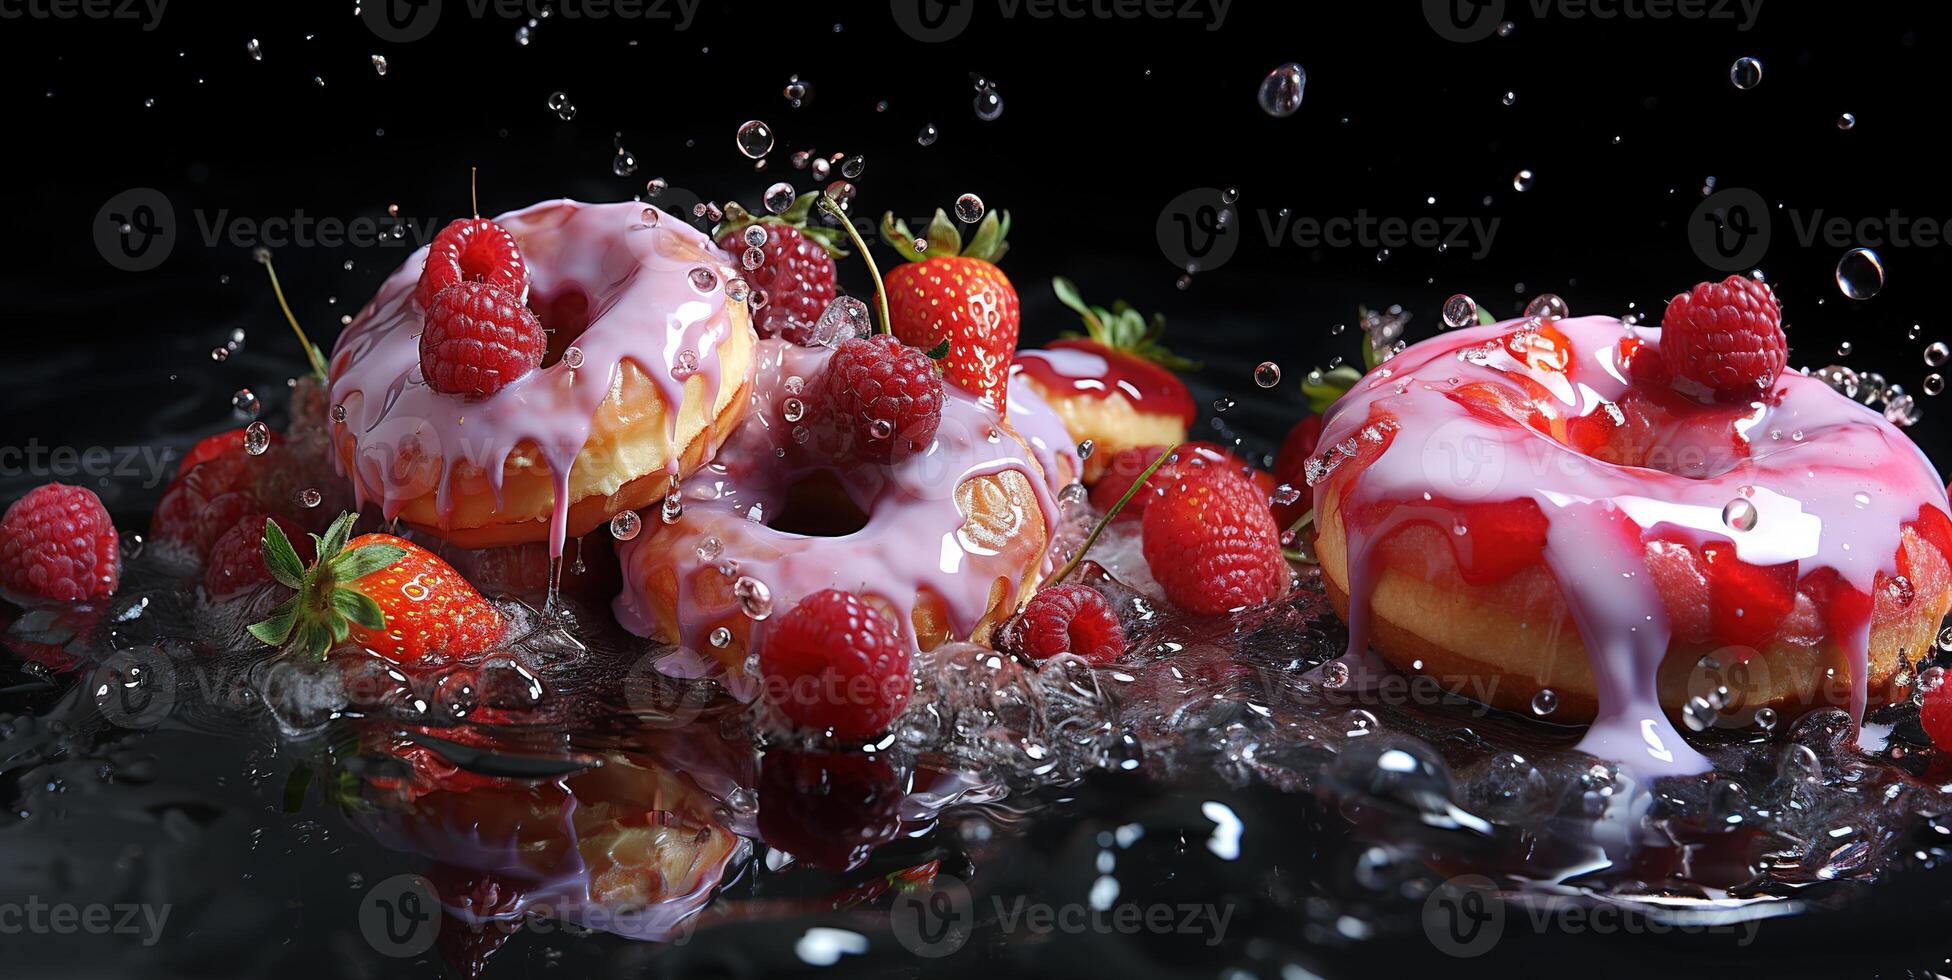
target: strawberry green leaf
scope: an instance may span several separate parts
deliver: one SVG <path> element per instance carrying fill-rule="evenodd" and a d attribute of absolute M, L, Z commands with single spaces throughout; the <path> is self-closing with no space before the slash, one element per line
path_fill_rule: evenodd
<path fill-rule="evenodd" d="M 1353 387 L 1362 377 L 1354 368 L 1344 365 L 1325 373 L 1312 371 L 1304 379 L 1301 386 L 1303 394 L 1308 400 L 1311 410 L 1317 414 L 1322 414 Z"/>
<path fill-rule="evenodd" d="M 325 568 L 335 582 L 352 582 L 390 566 L 406 555 L 406 551 L 397 545 L 374 543 L 335 555 L 325 564 Z"/>
<path fill-rule="evenodd" d="M 343 549 L 358 518 L 357 514 L 342 512 L 330 525 L 323 540 L 317 542 L 318 548 L 317 555 L 322 562 L 338 555 Z"/>
<path fill-rule="evenodd" d="M 947 356 L 951 348 L 950 340 L 946 337 L 936 345 L 925 353 L 932 360 L 941 360 Z"/>
<path fill-rule="evenodd" d="M 1483 307 L 1478 307 L 1476 314 L 1477 320 L 1480 325 L 1490 325 L 1497 322 L 1494 314 L 1489 310 Z"/>
<path fill-rule="evenodd" d="M 299 597 L 295 596 L 273 609 L 267 620 L 249 625 L 246 630 L 255 638 L 269 646 L 275 647 L 283 644 L 290 635 L 297 618 Z"/>
<path fill-rule="evenodd" d="M 1088 324 L 1095 318 L 1092 312 L 1082 299 L 1074 284 L 1065 277 L 1057 276 L 1052 281 L 1053 290 L 1061 304 L 1083 316 Z"/>
<path fill-rule="evenodd" d="M 300 627 L 293 646 L 299 654 L 307 658 L 323 660 L 331 647 L 332 641 L 329 629 L 318 622 L 307 622 Z"/>
<path fill-rule="evenodd" d="M 962 238 L 960 232 L 944 210 L 938 208 L 925 234 L 930 246 L 927 251 L 928 257 L 960 255 L 962 248 Z"/>
<path fill-rule="evenodd" d="M 261 548 L 263 560 L 273 577 L 278 583 L 294 589 L 301 588 L 305 574 L 305 567 L 283 530 L 271 518 L 266 518 L 264 534 Z"/>
<path fill-rule="evenodd" d="M 331 595 L 332 607 L 348 621 L 369 630 L 379 630 L 384 628 L 385 622 L 384 614 L 377 602 L 367 595 L 355 590 L 341 587 L 334 589 Z"/>
<path fill-rule="evenodd" d="M 1117 302 L 1111 309 L 1087 304 L 1070 280 L 1059 277 L 1053 280 L 1052 286 L 1061 303 L 1079 314 L 1085 327 L 1085 336 L 1103 346 L 1134 355 L 1174 371 L 1197 370 L 1200 364 L 1170 351 L 1161 341 L 1165 325 L 1164 316 L 1155 314 L 1150 321 L 1124 301 Z M 1065 331 L 1062 336 L 1071 337 L 1081 336 L 1075 331 Z M 1008 214 L 1001 221 L 1002 228 L 1008 230 Z"/>
<path fill-rule="evenodd" d="M 1004 237 L 1008 232 L 1009 220 L 1007 212 L 990 211 L 978 225 L 975 233 L 961 253 L 965 256 L 994 263 L 1000 259 L 1008 247 Z"/>

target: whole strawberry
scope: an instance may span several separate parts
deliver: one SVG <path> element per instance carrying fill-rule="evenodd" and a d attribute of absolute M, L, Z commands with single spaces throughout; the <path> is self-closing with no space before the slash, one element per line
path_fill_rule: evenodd
<path fill-rule="evenodd" d="M 369 534 L 347 540 L 357 515 L 343 513 L 315 543 L 318 560 L 307 569 L 285 533 L 275 522 L 266 521 L 262 545 L 264 561 L 274 580 L 299 592 L 272 611 L 270 618 L 249 628 L 253 636 L 271 646 L 288 646 L 304 655 L 323 658 L 334 646 L 351 641 L 400 666 L 430 666 L 492 648 L 505 629 L 501 614 L 449 565 L 417 544 L 388 534 Z"/>
<path fill-rule="evenodd" d="M 1162 341 L 1166 321 L 1160 313 L 1147 318 L 1121 299 L 1108 308 L 1086 304 L 1073 282 L 1063 277 L 1053 277 L 1052 290 L 1063 305 L 1079 314 L 1086 330 L 1083 335 L 1067 330 L 1050 348 L 1080 350 L 1095 354 L 1109 362 L 1108 374 L 1116 376 L 1142 393 L 1142 410 L 1181 416 L 1190 424 L 1196 413 L 1193 397 L 1175 372 L 1198 370 L 1200 363 L 1173 353 Z"/>
<path fill-rule="evenodd" d="M 119 535 L 99 498 L 91 490 L 52 482 L 37 488 L 12 504 L 0 519 L 0 587 L 18 596 L 61 601 L 74 601 L 111 596 L 119 583 Z"/>
<path fill-rule="evenodd" d="M 836 229 L 807 225 L 806 220 L 819 192 L 810 192 L 800 195 L 786 211 L 778 215 L 755 216 L 741 208 L 733 212 L 713 230 L 716 244 L 736 258 L 750 286 L 764 293 L 767 301 L 753 312 L 753 326 L 761 338 L 780 337 L 794 344 L 808 344 L 816 321 L 837 295 L 835 258 L 848 254 L 837 246 Z M 749 251 L 757 249 L 757 265 L 745 264 Z M 752 231 L 757 227 L 764 237 Z"/>
<path fill-rule="evenodd" d="M 948 344 L 940 362 L 945 380 L 970 392 L 1000 414 L 1006 407 L 1008 373 L 1021 328 L 1018 293 L 995 263 L 1007 251 L 1008 212 L 989 212 L 966 245 L 946 213 L 938 209 L 926 235 L 926 249 L 916 250 L 916 236 L 890 213 L 884 215 L 881 230 L 884 239 L 908 262 L 885 274 L 891 332 L 905 343 L 931 353 Z"/>
<path fill-rule="evenodd" d="M 1173 604 L 1200 615 L 1213 615 L 1274 599 L 1287 591 L 1291 576 L 1280 549 L 1279 534 L 1263 491 L 1244 477 L 1222 467 L 1187 467 L 1176 470 L 1173 485 L 1147 507 L 1142 519 L 1142 553 L 1151 572 Z"/>
<path fill-rule="evenodd" d="M 1674 373 L 1712 391 L 1720 400 L 1733 401 L 1761 396 L 1772 385 L 1787 363 L 1787 342 L 1781 326 L 1781 304 L 1767 283 L 1734 274 L 1719 283 L 1705 282 L 1671 299 L 1662 319 L 1661 353 Z"/>

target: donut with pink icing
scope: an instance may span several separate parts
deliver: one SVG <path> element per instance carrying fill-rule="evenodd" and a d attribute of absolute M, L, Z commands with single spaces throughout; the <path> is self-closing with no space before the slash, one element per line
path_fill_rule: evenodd
<path fill-rule="evenodd" d="M 833 351 L 823 347 L 799 347 L 777 339 L 757 342 L 749 410 L 713 460 L 683 482 L 679 507 L 646 515 L 643 533 L 618 547 L 625 585 L 612 608 L 626 630 L 683 648 L 668 669 L 690 671 L 721 665 L 732 679 L 743 678 L 766 633 L 767 621 L 812 593 L 831 588 L 859 593 L 891 614 L 917 650 L 930 649 L 949 638 L 982 640 L 1030 594 L 1048 570 L 1049 541 L 1059 525 L 1054 488 L 1040 455 L 1062 458 L 1064 446 L 1034 450 L 1005 419 L 959 389 L 947 387 L 938 434 L 929 446 L 893 464 L 839 462 L 817 430 L 818 407 L 809 404 Z"/>
<path fill-rule="evenodd" d="M 1900 695 L 1952 602 L 1952 530 L 1945 487 L 1922 451 L 1885 419 L 1809 376 L 1786 371 L 1755 399 L 1733 404 L 1698 401 L 1673 389 L 1661 351 L 1661 332 L 1602 317 L 1504 322 L 1446 334 L 1413 346 L 1370 372 L 1330 412 L 1310 467 L 1316 548 L 1329 597 L 1349 624 L 1351 657 L 1372 648 L 1400 670 L 1418 672 L 1504 707 L 1559 722 L 1591 722 L 1582 748 L 1660 773 L 1708 768 L 1674 727 L 1746 726 L 1795 716 L 1834 703 L 1861 717 L 1868 700 Z"/>
<path fill-rule="evenodd" d="M 743 416 L 755 342 L 743 281 L 727 256 L 684 222 L 638 203 L 590 204 L 558 199 L 496 218 L 513 236 L 530 272 L 529 304 L 549 336 L 544 364 L 485 398 L 466 398 L 432 389 L 421 375 L 418 341 L 426 315 L 413 298 L 427 249 L 420 249 L 396 270 L 338 340 L 330 363 L 329 390 L 337 464 L 349 475 L 360 500 L 377 502 L 388 519 L 397 518 L 466 548 L 548 540 L 559 555 L 563 541 L 664 497 L 670 485 L 703 465 Z"/>

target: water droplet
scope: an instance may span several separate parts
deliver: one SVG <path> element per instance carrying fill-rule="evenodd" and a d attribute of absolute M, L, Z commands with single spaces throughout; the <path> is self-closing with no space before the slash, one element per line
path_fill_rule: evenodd
<path fill-rule="evenodd" d="M 842 176 L 851 180 L 859 177 L 865 169 L 865 156 L 856 154 L 846 158 L 843 162 L 841 168 Z"/>
<path fill-rule="evenodd" d="M 234 413 L 241 419 L 247 420 L 256 418 L 260 412 L 261 406 L 259 399 L 249 388 L 240 389 L 233 395 L 232 404 Z"/>
<path fill-rule="evenodd" d="M 964 223 L 976 223 L 983 218 L 985 211 L 985 205 L 980 197 L 972 193 L 966 193 L 957 198 L 954 207 L 955 214 L 958 220 Z"/>
<path fill-rule="evenodd" d="M 1722 521 L 1727 527 L 1738 532 L 1745 532 L 1753 530 L 1759 520 L 1759 513 L 1753 504 L 1747 499 L 1739 497 L 1727 502 L 1722 511 Z"/>
<path fill-rule="evenodd" d="M 1447 327 L 1460 328 L 1474 324 L 1477 319 L 1477 305 L 1471 297 L 1462 293 L 1453 295 L 1447 299 L 1442 308 L 1442 318 Z"/>
<path fill-rule="evenodd" d="M 255 61 L 262 61 L 262 52 L 259 40 L 255 38 L 250 38 L 247 42 L 245 46 L 248 55 Z"/>
<path fill-rule="evenodd" d="M 917 144 L 926 147 L 936 142 L 939 137 L 939 130 L 933 123 L 922 125 L 917 136 Z"/>
<path fill-rule="evenodd" d="M 347 418 L 348 412 L 343 404 L 334 404 L 330 411 L 330 417 L 333 422 L 338 423 L 344 423 Z"/>
<path fill-rule="evenodd" d="M 1085 439 L 1078 443 L 1076 450 L 1080 460 L 1088 460 L 1093 454 L 1095 450 L 1095 440 L 1089 439 Z"/>
<path fill-rule="evenodd" d="M 837 180 L 826 186 L 823 192 L 826 197 L 845 210 L 849 209 L 856 194 L 856 189 L 853 184 L 845 180 Z"/>
<path fill-rule="evenodd" d="M 798 422 L 805 416 L 805 404 L 799 398 L 789 397 L 782 403 L 782 417 L 789 422 Z"/>
<path fill-rule="evenodd" d="M 1867 300 L 1877 295 L 1884 285 L 1884 268 L 1877 252 L 1867 248 L 1856 248 L 1845 253 L 1836 265 L 1835 280 L 1840 290 L 1850 299 Z"/>
<path fill-rule="evenodd" d="M 1555 711 L 1558 703 L 1558 697 L 1555 692 L 1548 688 L 1541 688 L 1534 696 L 1531 701 L 1531 709 L 1535 715 L 1542 717 L 1548 716 Z"/>
<path fill-rule="evenodd" d="M 231 352 L 229 348 L 225 347 L 217 347 L 212 349 L 210 355 L 212 360 L 218 362 L 223 362 L 227 360 Z"/>
<path fill-rule="evenodd" d="M 1258 104 L 1263 111 L 1276 118 L 1285 118 L 1294 114 L 1302 105 L 1306 81 L 1306 73 L 1302 66 L 1294 62 L 1290 62 L 1273 69 L 1261 82 L 1258 95 Z"/>
<path fill-rule="evenodd" d="M 1527 304 L 1524 311 L 1525 316 L 1547 319 L 1560 319 L 1569 315 L 1568 305 L 1561 297 L 1552 293 L 1541 293 Z"/>
<path fill-rule="evenodd" d="M 562 363 L 572 370 L 580 368 L 584 362 L 584 354 L 578 346 L 569 346 L 564 351 L 562 357 Z"/>
<path fill-rule="evenodd" d="M 373 54 L 370 58 L 371 63 L 378 76 L 386 76 L 389 67 L 387 59 L 383 56 L 378 54 Z"/>
<path fill-rule="evenodd" d="M 667 181 L 661 177 L 655 177 L 647 181 L 645 188 L 645 197 L 652 199 L 659 197 L 668 187 Z"/>
<path fill-rule="evenodd" d="M 1281 377 L 1281 370 L 1278 364 L 1271 361 L 1265 361 L 1258 365 L 1254 373 L 1255 383 L 1262 388 L 1271 388 L 1279 384 Z"/>
<path fill-rule="evenodd" d="M 1301 493 L 1299 489 L 1289 484 L 1284 483 L 1276 487 L 1272 498 L 1274 503 L 1281 506 L 1289 506 L 1295 503 L 1300 499 Z"/>
<path fill-rule="evenodd" d="M 788 210 L 792 205 L 796 197 L 795 190 L 791 184 L 783 181 L 774 184 L 767 188 L 763 196 L 764 205 L 769 213 L 780 214 Z"/>
<path fill-rule="evenodd" d="M 698 368 L 698 355 L 694 350 L 684 349 L 679 352 L 671 370 L 673 377 L 679 380 L 684 380 L 695 374 Z"/>
<path fill-rule="evenodd" d="M 682 491 L 679 485 L 674 481 L 661 501 L 660 516 L 662 522 L 667 525 L 677 524 L 682 518 L 684 510 L 684 503 Z"/>
<path fill-rule="evenodd" d="M 1741 57 L 1732 64 L 1729 73 L 1730 82 L 1739 90 L 1751 90 L 1761 83 L 1763 76 L 1763 64 L 1755 57 Z"/>
<path fill-rule="evenodd" d="M 993 90 L 986 90 L 977 92 L 972 104 L 975 116 L 981 121 L 993 121 L 1000 117 L 1004 107 L 1004 103 L 1001 95 Z"/>
<path fill-rule="evenodd" d="M 1929 366 L 1938 367 L 1945 365 L 1948 359 L 1952 359 L 1952 348 L 1943 342 L 1934 342 L 1925 349 L 1923 353 L 1924 362 Z"/>
<path fill-rule="evenodd" d="M 690 281 L 694 288 L 701 292 L 709 292 L 717 288 L 718 282 L 717 276 L 710 270 L 702 267 L 694 267 L 689 274 Z"/>
<path fill-rule="evenodd" d="M 1836 122 L 1837 128 L 1842 131 L 1849 131 L 1853 129 L 1857 123 L 1856 117 L 1852 113 L 1846 112 L 1840 115 Z"/>
<path fill-rule="evenodd" d="M 731 642 L 734 637 L 728 628 L 721 626 L 712 630 L 708 637 L 709 644 L 716 648 L 726 648 Z"/>
<path fill-rule="evenodd" d="M 766 156 L 775 146 L 773 133 L 767 124 L 759 120 L 750 120 L 740 126 L 736 134 L 736 141 L 739 151 L 749 159 L 756 159 Z"/>
<path fill-rule="evenodd" d="M 1535 175 L 1530 169 L 1521 169 L 1514 176 L 1512 182 L 1513 189 L 1520 192 L 1530 191 L 1535 181 Z"/>
<path fill-rule="evenodd" d="M 798 109 L 812 94 L 812 85 L 795 75 L 790 77 L 782 92 L 783 97 L 787 100 L 790 106 Z"/>
<path fill-rule="evenodd" d="M 727 280 L 726 285 L 726 294 L 729 300 L 736 302 L 745 302 L 751 294 L 751 288 L 748 282 L 742 278 L 735 277 Z"/>
<path fill-rule="evenodd" d="M 1764 731 L 1772 731 L 1777 725 L 1777 715 L 1774 709 L 1765 706 L 1757 709 L 1754 714 L 1753 719 L 1757 727 Z"/>
<path fill-rule="evenodd" d="M 756 578 L 742 575 L 736 579 L 732 590 L 740 604 L 742 611 L 750 618 L 757 621 L 762 621 L 768 618 L 772 611 L 772 596 L 768 586 Z"/>
<path fill-rule="evenodd" d="M 840 296 L 829 302 L 809 333 L 808 342 L 810 346 L 835 347 L 847 339 L 867 336 L 872 333 L 872 323 L 869 311 L 865 304 L 857 298 L 849 296 Z"/>
<path fill-rule="evenodd" d="M 255 421 L 246 426 L 243 446 L 247 454 L 254 456 L 262 455 L 268 450 L 271 440 L 271 435 L 268 425 L 262 421 Z"/>
<path fill-rule="evenodd" d="M 555 91 L 550 94 L 546 102 L 547 107 L 557 115 L 562 121 L 570 121 L 575 117 L 577 109 L 564 91 Z"/>
<path fill-rule="evenodd" d="M 300 491 L 298 498 L 300 505 L 308 509 L 319 507 L 323 500 L 323 493 L 316 488 L 306 488 Z"/>
<path fill-rule="evenodd" d="M 823 181 L 831 174 L 831 164 L 826 158 L 816 158 L 811 161 L 809 171 L 815 179 Z"/>
<path fill-rule="evenodd" d="M 635 511 L 625 510 L 613 515 L 609 525 L 611 533 L 616 540 L 623 541 L 633 540 L 640 533 L 642 524 L 641 519 Z"/>
<path fill-rule="evenodd" d="M 1928 396 L 1936 396 L 1942 393 L 1945 387 L 1945 379 L 1941 374 L 1933 373 L 1928 375 L 1923 379 L 1922 390 Z"/>
<path fill-rule="evenodd" d="M 1501 98 L 1501 103 L 1506 106 L 1510 106 L 1515 104 L 1516 96 L 1515 92 L 1507 90 Z"/>
<path fill-rule="evenodd" d="M 1331 689 L 1339 689 L 1349 684 L 1351 672 L 1348 664 L 1339 658 L 1325 662 L 1322 669 L 1323 685 Z"/>
<path fill-rule="evenodd" d="M 1911 395 L 1900 393 L 1886 401 L 1883 411 L 1886 420 L 1892 424 L 1901 427 L 1908 427 L 1919 421 L 1922 416 L 1922 412 Z"/>
<path fill-rule="evenodd" d="M 638 168 L 638 161 L 630 151 L 621 146 L 617 146 L 612 161 L 612 172 L 619 177 L 628 177 L 634 175 Z"/>
<path fill-rule="evenodd" d="M 891 437 L 893 430 L 892 422 L 887 419 L 875 419 L 870 424 L 869 434 L 872 439 L 879 440 L 884 440 Z"/>
<path fill-rule="evenodd" d="M 741 266 L 748 271 L 754 271 L 758 269 L 764 264 L 765 256 L 763 249 L 755 247 L 749 247 L 741 253 Z"/>
<path fill-rule="evenodd" d="M 1706 731 L 1714 725 L 1716 710 L 1705 697 L 1693 696 L 1683 705 L 1683 721 L 1691 731 L 1698 732 Z"/>
<path fill-rule="evenodd" d="M 716 560 L 722 552 L 722 543 L 715 537 L 708 536 L 700 541 L 695 550 L 701 561 L 710 562 Z"/>

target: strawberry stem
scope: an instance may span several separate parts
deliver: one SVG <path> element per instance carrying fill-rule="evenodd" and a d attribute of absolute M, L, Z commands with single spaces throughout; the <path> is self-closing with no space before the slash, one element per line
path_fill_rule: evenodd
<path fill-rule="evenodd" d="M 284 315 L 297 337 L 317 378 L 323 382 L 329 378 L 325 361 L 317 347 L 313 345 L 295 317 L 283 291 L 268 250 L 257 253 L 257 260 L 266 268 L 275 296 Z"/>
<path fill-rule="evenodd" d="M 1079 549 L 1041 588 L 1047 588 L 1061 583 L 1081 562 L 1085 555 L 1106 528 L 1122 509 L 1176 450 L 1179 444 L 1173 443 L 1165 448 L 1135 480 L 1094 526 Z"/>
<path fill-rule="evenodd" d="M 852 224 L 844 210 L 830 197 L 823 193 L 817 199 L 818 207 L 839 222 L 867 264 L 875 291 L 882 333 L 892 334 L 892 321 L 890 316 L 885 287 L 877 265 L 866 243 Z"/>

